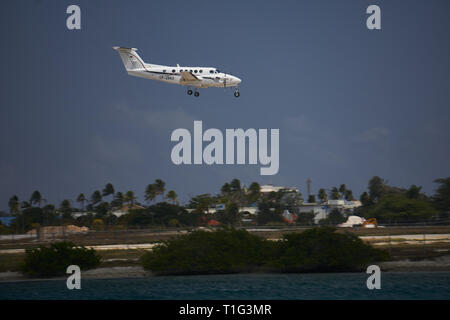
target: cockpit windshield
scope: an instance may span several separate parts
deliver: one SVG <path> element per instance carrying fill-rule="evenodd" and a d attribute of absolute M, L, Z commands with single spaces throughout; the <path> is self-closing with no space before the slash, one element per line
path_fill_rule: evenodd
<path fill-rule="evenodd" d="M 216 73 L 220 73 L 221 72 L 217 69 L 216 68 Z"/>

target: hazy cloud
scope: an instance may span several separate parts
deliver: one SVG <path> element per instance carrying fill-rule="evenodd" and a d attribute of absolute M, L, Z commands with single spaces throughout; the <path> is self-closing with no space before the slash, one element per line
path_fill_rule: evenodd
<path fill-rule="evenodd" d="M 384 142 L 389 138 L 390 134 L 390 130 L 384 127 L 375 127 L 364 131 L 353 138 L 354 141 L 359 142 Z"/>

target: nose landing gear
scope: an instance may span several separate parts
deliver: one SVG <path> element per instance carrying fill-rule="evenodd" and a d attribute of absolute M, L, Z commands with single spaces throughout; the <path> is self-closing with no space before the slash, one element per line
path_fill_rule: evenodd
<path fill-rule="evenodd" d="M 234 93 L 234 95 L 236 98 L 240 96 L 240 94 L 237 88 Z"/>

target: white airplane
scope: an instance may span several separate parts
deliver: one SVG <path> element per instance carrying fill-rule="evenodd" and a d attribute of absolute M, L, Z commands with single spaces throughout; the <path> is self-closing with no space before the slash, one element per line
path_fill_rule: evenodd
<path fill-rule="evenodd" d="M 239 97 L 238 85 L 242 82 L 240 79 L 232 75 L 221 72 L 215 68 L 209 67 L 181 67 L 180 65 L 174 66 L 168 66 L 145 63 L 136 52 L 137 48 L 113 47 L 120 55 L 126 70 L 129 75 L 181 85 L 188 86 L 187 94 L 191 96 L 193 92 L 196 97 L 200 95 L 197 89 L 201 88 L 216 87 L 235 87 L 234 97 Z M 193 87 L 195 91 L 191 89 Z"/>

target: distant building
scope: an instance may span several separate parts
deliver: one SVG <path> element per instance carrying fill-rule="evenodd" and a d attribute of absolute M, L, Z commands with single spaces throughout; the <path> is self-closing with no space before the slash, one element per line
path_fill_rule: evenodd
<path fill-rule="evenodd" d="M 348 201 L 340 199 L 338 200 L 329 200 L 323 203 L 304 203 L 299 206 L 299 213 L 306 213 L 313 212 L 315 215 L 314 219 L 314 223 L 317 224 L 321 220 L 327 218 L 329 213 L 334 209 L 338 209 L 342 212 L 346 210 L 352 211 L 356 208 L 362 206 L 361 202 L 357 200 L 353 201 Z"/>
<path fill-rule="evenodd" d="M 294 187 L 279 186 L 275 186 L 270 184 L 266 185 L 264 185 L 260 186 L 260 192 L 263 193 L 277 192 L 281 190 L 285 190 L 295 192 L 299 192 L 298 188 Z"/>
<path fill-rule="evenodd" d="M 136 210 L 145 209 L 144 207 L 135 204 L 131 205 L 126 204 L 119 208 L 114 210 L 114 211 L 111 213 L 117 217 L 119 217 L 126 214 L 131 210 Z"/>

